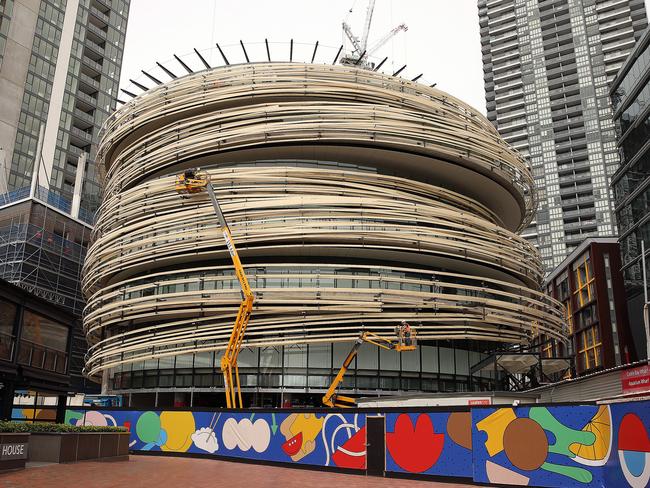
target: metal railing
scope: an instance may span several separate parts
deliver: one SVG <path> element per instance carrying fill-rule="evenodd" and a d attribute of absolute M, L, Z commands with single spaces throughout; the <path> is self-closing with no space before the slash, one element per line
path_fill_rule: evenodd
<path fill-rule="evenodd" d="M 63 374 L 66 372 L 68 358 L 65 352 L 52 349 L 21 338 L 18 345 L 18 355 L 17 362 L 20 364 Z"/>
<path fill-rule="evenodd" d="M 37 186 L 34 198 L 68 214 L 71 214 L 72 206 L 72 201 L 60 195 L 41 186 Z M 30 197 L 30 187 L 23 187 L 0 195 L 0 208 L 13 203 L 26 199 Z M 79 219 L 91 225 L 94 225 L 96 213 L 82 207 L 79 209 Z M 65 241 L 70 243 L 76 247 L 78 245 L 70 241 Z M 0 229 L 0 235 L 4 230 Z"/>

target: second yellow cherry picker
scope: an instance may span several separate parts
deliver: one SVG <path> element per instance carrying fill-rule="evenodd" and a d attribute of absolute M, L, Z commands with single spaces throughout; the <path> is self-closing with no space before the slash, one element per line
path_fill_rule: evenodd
<path fill-rule="evenodd" d="M 400 352 L 413 351 L 417 349 L 415 340 L 416 332 L 403 320 L 402 325 L 397 329 L 398 341 L 367 331 L 362 331 L 344 361 L 338 373 L 335 377 L 322 399 L 323 404 L 330 407 L 349 408 L 356 406 L 356 400 L 352 397 L 340 395 L 336 393 L 351 363 L 358 353 L 359 348 L 365 343 L 369 343 L 386 350 L 393 350 Z"/>
<path fill-rule="evenodd" d="M 233 328 L 225 352 L 221 359 L 221 370 L 223 375 L 226 398 L 226 404 L 228 408 L 243 408 L 237 361 L 245 333 L 252 311 L 254 296 L 237 252 L 229 227 L 218 202 L 208 173 L 193 169 L 190 169 L 181 174 L 177 175 L 175 189 L 179 194 L 194 194 L 206 191 L 214 208 L 218 223 L 233 263 L 236 276 L 241 286 L 242 298 Z"/>

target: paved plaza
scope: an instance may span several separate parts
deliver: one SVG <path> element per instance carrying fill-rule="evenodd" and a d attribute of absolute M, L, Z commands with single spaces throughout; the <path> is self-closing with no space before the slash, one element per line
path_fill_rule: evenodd
<path fill-rule="evenodd" d="M 130 456 L 130 460 L 110 463 L 89 461 L 72 464 L 53 464 L 38 466 L 0 475 L 0 488 L 76 487 L 91 488 L 111 488 L 124 485 L 130 488 L 149 487 L 180 487 L 185 488 L 217 486 L 257 488 L 269 487 L 296 488 L 329 488 L 336 486 L 348 488 L 366 487 L 417 488 L 460 488 L 468 485 L 350 475 L 312 470 L 295 469 L 203 459 L 166 457 Z"/>

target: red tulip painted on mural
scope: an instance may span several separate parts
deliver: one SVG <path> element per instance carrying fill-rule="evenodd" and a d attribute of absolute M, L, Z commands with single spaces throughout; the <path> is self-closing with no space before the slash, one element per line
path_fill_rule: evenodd
<path fill-rule="evenodd" d="M 435 465 L 441 454 L 444 443 L 444 434 L 434 432 L 434 428 L 430 418 L 427 414 L 419 414 L 414 427 L 409 414 L 401 414 L 397 419 L 393 432 L 386 432 L 386 442 L 388 451 L 397 465 L 408 472 L 419 473 L 426 471 Z"/>

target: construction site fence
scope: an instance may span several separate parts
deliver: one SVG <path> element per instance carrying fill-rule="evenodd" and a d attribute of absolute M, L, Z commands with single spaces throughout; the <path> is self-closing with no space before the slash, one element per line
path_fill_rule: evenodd
<path fill-rule="evenodd" d="M 336 470 L 361 474 L 489 484 L 549 487 L 647 487 L 650 479 L 650 401 L 626 401 L 606 404 L 531 404 L 515 406 L 407 407 L 361 409 L 253 409 L 249 410 L 199 409 L 136 410 L 128 408 L 68 408 L 65 422 L 72 425 L 106 425 L 125 426 L 130 432 L 130 451 L 135 454 L 181 455 Z"/>

